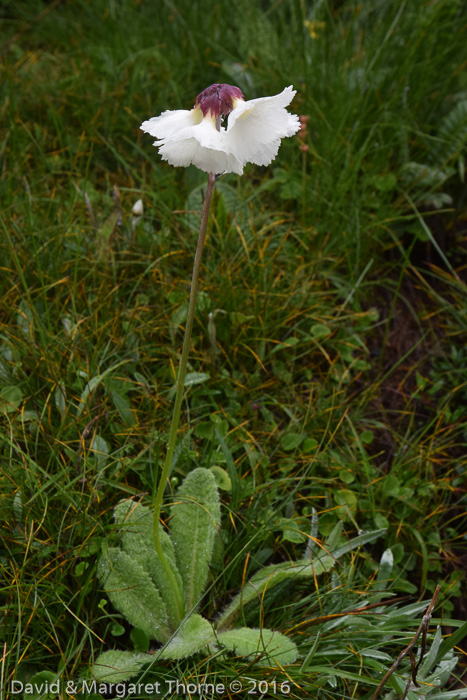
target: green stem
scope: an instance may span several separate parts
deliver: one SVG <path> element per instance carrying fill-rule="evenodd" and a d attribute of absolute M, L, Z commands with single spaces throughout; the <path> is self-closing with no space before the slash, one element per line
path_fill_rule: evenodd
<path fill-rule="evenodd" d="M 177 597 L 180 620 L 184 617 L 184 608 L 183 597 L 171 568 L 162 550 L 159 535 L 159 525 L 160 513 L 165 487 L 173 457 L 179 425 L 188 357 L 191 341 L 191 336 L 195 312 L 199 273 L 203 249 L 206 235 L 209 212 L 215 180 L 215 175 L 210 173 L 208 179 L 201 220 L 200 230 L 195 257 L 193 269 L 190 295 L 183 347 L 176 387 L 176 395 L 166 457 L 162 473 L 157 490 L 154 508 L 153 535 L 156 552 L 165 570 Z"/>

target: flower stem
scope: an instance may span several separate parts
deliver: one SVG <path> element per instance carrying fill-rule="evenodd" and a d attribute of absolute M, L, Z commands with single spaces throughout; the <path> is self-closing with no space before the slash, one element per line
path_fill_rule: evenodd
<path fill-rule="evenodd" d="M 215 175 L 210 173 L 208 179 L 201 220 L 200 230 L 194 262 L 188 310 L 183 347 L 176 387 L 176 394 L 172 420 L 169 436 L 167 452 L 163 469 L 157 490 L 154 508 L 153 535 L 156 552 L 165 570 L 175 592 L 181 621 L 184 615 L 184 608 L 183 597 L 171 568 L 162 550 L 159 534 L 159 525 L 160 513 L 165 487 L 173 457 L 181 412 L 187 363 L 191 340 L 191 336 L 195 312 L 200 267 L 206 234 L 210 207 L 215 180 Z"/>

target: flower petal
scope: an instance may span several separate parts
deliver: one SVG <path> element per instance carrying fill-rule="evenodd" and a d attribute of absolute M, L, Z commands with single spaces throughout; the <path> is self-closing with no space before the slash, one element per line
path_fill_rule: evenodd
<path fill-rule="evenodd" d="M 167 161 L 172 165 L 186 167 L 191 164 L 208 173 L 219 174 L 229 172 L 234 172 L 240 175 L 243 173 L 243 164 L 234 156 L 226 152 L 207 148 L 200 145 L 194 137 L 181 140 L 171 140 L 163 143 L 157 142 L 154 144 L 159 147 L 159 152 L 163 159 Z"/>
<path fill-rule="evenodd" d="M 262 165 L 268 165 L 276 156 L 280 143 L 280 139 L 294 134 L 301 128 L 298 116 L 289 113 L 285 108 L 292 100 L 296 93 L 290 85 L 281 93 L 275 96 L 260 98 L 241 103 L 229 114 L 225 142 L 228 150 L 236 155 L 243 163 L 250 162 Z"/>
<path fill-rule="evenodd" d="M 261 144 L 256 146 L 256 150 L 251 152 L 247 161 L 257 165 L 265 166 L 269 165 L 276 157 L 281 143 L 281 138 L 266 144 Z"/>
<path fill-rule="evenodd" d="M 162 157 L 172 165 L 186 167 L 191 164 L 206 172 L 218 174 L 228 172 L 243 173 L 243 163 L 234 155 L 229 152 L 225 145 L 225 129 L 217 131 L 214 119 L 205 118 L 195 125 L 188 125 L 177 132 L 164 137 L 154 143 Z"/>
<path fill-rule="evenodd" d="M 142 123 L 140 129 L 159 139 L 172 138 L 177 136 L 182 129 L 195 126 L 201 122 L 203 118 L 200 108 L 195 108 L 191 110 L 168 110 L 164 112 L 158 117 L 154 117 Z"/>
<path fill-rule="evenodd" d="M 215 124 L 215 120 L 210 118 L 206 117 L 197 125 L 183 129 L 176 135 L 170 138 L 172 140 L 176 140 L 188 138 L 195 138 L 201 146 L 212 149 L 222 151 L 226 151 L 225 144 L 225 129 L 217 130 Z"/>

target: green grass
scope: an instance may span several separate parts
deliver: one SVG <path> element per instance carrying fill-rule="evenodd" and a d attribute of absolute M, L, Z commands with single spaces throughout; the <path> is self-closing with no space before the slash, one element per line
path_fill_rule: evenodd
<path fill-rule="evenodd" d="M 297 587 L 263 603 L 266 626 L 290 632 L 303 656 L 293 668 L 272 672 L 235 659 L 208 658 L 148 672 L 181 678 L 291 680 L 291 697 L 372 697 L 376 679 L 412 638 L 425 606 L 403 612 L 387 607 L 340 626 L 321 618 L 381 601 L 377 580 L 383 552 L 392 549 L 391 593 L 410 596 L 399 607 L 430 599 L 438 582 L 442 589 L 435 615 L 446 637 L 457 625 L 446 620 L 465 617 L 467 388 L 467 294 L 465 256 L 467 99 L 464 6 L 460 1 L 273 3 L 90 1 L 49 4 L 34 0 L 2 8 L 1 122 L 0 493 L 3 683 L 46 670 L 70 680 L 85 675 L 94 657 L 107 648 L 132 648 L 128 626 L 105 598 L 95 577 L 96 554 L 111 529 L 112 508 L 123 497 L 137 494 L 149 502 L 165 451 L 205 177 L 196 169 L 174 169 L 161 161 L 139 124 L 166 109 L 191 108 L 198 93 L 213 81 L 237 84 L 248 98 L 274 94 L 290 83 L 298 90 L 292 109 L 310 118 L 305 139 L 285 139 L 275 162 L 267 169 L 248 166 L 243 177 L 222 176 L 215 191 L 188 371 L 206 374 L 186 392 L 173 486 L 193 467 L 219 465 L 236 477 L 223 498 L 222 551 L 218 551 L 205 613 L 211 620 L 257 567 L 300 556 L 311 535 L 323 543 L 340 522 L 347 538 L 360 529 L 388 528 L 384 538 L 347 558 L 345 568 L 317 582 L 316 591 Z M 461 638 L 454 638 L 461 660 L 448 687 L 466 670 Z M 130 210 L 141 197 L 145 215 L 135 223 Z M 296 625 L 316 617 L 310 629 Z"/>

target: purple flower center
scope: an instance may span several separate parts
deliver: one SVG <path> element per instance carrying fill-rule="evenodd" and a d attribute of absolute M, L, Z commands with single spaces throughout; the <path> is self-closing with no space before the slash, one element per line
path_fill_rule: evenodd
<path fill-rule="evenodd" d="M 241 90 L 237 87 L 226 84 L 213 84 L 200 93 L 196 98 L 195 107 L 200 106 L 204 118 L 208 113 L 217 118 L 230 113 L 234 107 L 233 101 L 239 99 L 244 100 Z"/>

